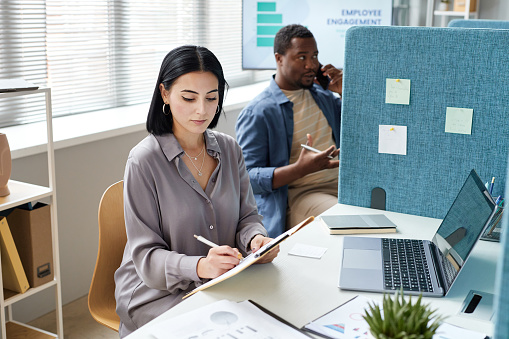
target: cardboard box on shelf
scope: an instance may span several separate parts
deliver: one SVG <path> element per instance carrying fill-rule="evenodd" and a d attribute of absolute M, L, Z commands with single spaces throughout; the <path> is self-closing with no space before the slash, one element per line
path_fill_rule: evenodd
<path fill-rule="evenodd" d="M 453 6 L 453 10 L 457 12 L 464 12 L 466 7 L 466 0 L 454 0 Z M 475 12 L 476 10 L 476 0 L 470 0 L 470 12 Z"/>
<path fill-rule="evenodd" d="M 37 287 L 54 279 L 53 263 L 52 238 L 51 231 L 51 213 L 49 204 L 37 203 L 32 209 L 30 204 L 21 206 L 14 209 L 7 217 L 16 246 L 27 276 L 28 281 L 31 287 Z"/>

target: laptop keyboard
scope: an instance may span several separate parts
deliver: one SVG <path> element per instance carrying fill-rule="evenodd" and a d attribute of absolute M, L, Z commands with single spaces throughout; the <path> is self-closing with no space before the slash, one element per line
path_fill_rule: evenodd
<path fill-rule="evenodd" d="M 440 252 L 439 251 L 442 264 L 442 266 L 444 270 L 444 273 L 447 284 L 449 286 L 451 285 L 457 273 L 457 271 L 449 260 Z"/>
<path fill-rule="evenodd" d="M 433 288 L 429 272 L 429 268 L 425 256 L 424 246 L 423 242 L 419 240 L 403 239 L 394 239 L 382 238 L 384 273 L 384 283 L 386 289 L 395 290 L 399 290 L 402 288 L 406 291 L 432 292 Z"/>

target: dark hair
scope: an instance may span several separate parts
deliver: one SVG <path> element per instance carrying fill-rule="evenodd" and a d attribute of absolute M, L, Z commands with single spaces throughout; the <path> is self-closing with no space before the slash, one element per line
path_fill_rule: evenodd
<path fill-rule="evenodd" d="M 284 55 L 290 46 L 292 38 L 314 38 L 313 34 L 305 27 L 301 25 L 297 24 L 292 24 L 284 27 L 279 30 L 276 35 L 274 41 L 274 52 L 279 54 Z"/>
<path fill-rule="evenodd" d="M 215 55 L 205 47 L 190 45 L 186 45 L 176 48 L 169 52 L 163 60 L 155 88 L 146 123 L 147 132 L 157 135 L 172 133 L 173 121 L 172 114 L 168 107 L 168 115 L 163 114 L 163 102 L 159 86 L 162 83 L 165 89 L 169 90 L 175 81 L 181 76 L 191 72 L 210 72 L 216 76 L 218 80 L 218 92 L 219 96 L 218 105 L 218 112 L 211 121 L 209 128 L 213 128 L 217 125 L 221 112 L 223 112 L 223 103 L 225 90 L 228 86 L 224 77 L 222 67 Z"/>

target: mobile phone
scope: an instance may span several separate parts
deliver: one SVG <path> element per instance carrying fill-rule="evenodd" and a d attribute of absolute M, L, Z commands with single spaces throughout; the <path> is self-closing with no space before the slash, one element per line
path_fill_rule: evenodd
<path fill-rule="evenodd" d="M 319 68 L 317 74 L 316 73 L 316 78 L 319 83 L 323 89 L 327 90 L 329 85 L 330 81 L 329 77 L 323 73 L 321 69 L 324 66 L 321 64 L 319 64 Z"/>

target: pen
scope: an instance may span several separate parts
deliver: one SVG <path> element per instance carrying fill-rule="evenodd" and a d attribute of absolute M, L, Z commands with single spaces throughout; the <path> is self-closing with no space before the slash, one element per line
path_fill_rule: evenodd
<path fill-rule="evenodd" d="M 489 190 L 490 195 L 492 194 L 494 185 L 495 177 L 492 177 L 492 179 Z"/>
<path fill-rule="evenodd" d="M 199 241 L 211 247 L 217 247 L 220 246 L 216 244 L 201 236 L 194 235 L 195 238 Z M 242 255 L 240 252 L 237 257 L 239 258 L 237 259 L 243 259 Z"/>
<path fill-rule="evenodd" d="M 319 150 L 310 146 L 303 144 L 301 144 L 301 148 L 302 147 L 308 150 L 312 151 L 316 153 L 320 153 L 323 152 Z M 333 159 L 333 157 L 329 155 L 328 156 L 329 159 Z"/>
<path fill-rule="evenodd" d="M 289 235 L 288 233 L 284 233 L 281 235 L 272 242 L 272 244 L 269 243 L 265 245 L 267 247 L 263 248 L 263 247 L 257 252 L 256 252 L 254 257 L 257 258 L 263 255 L 271 250 L 285 239 L 289 237 Z"/>
<path fill-rule="evenodd" d="M 501 197 L 500 194 L 496 200 L 495 204 L 498 205 L 499 205 L 499 204 L 501 200 Z"/>

